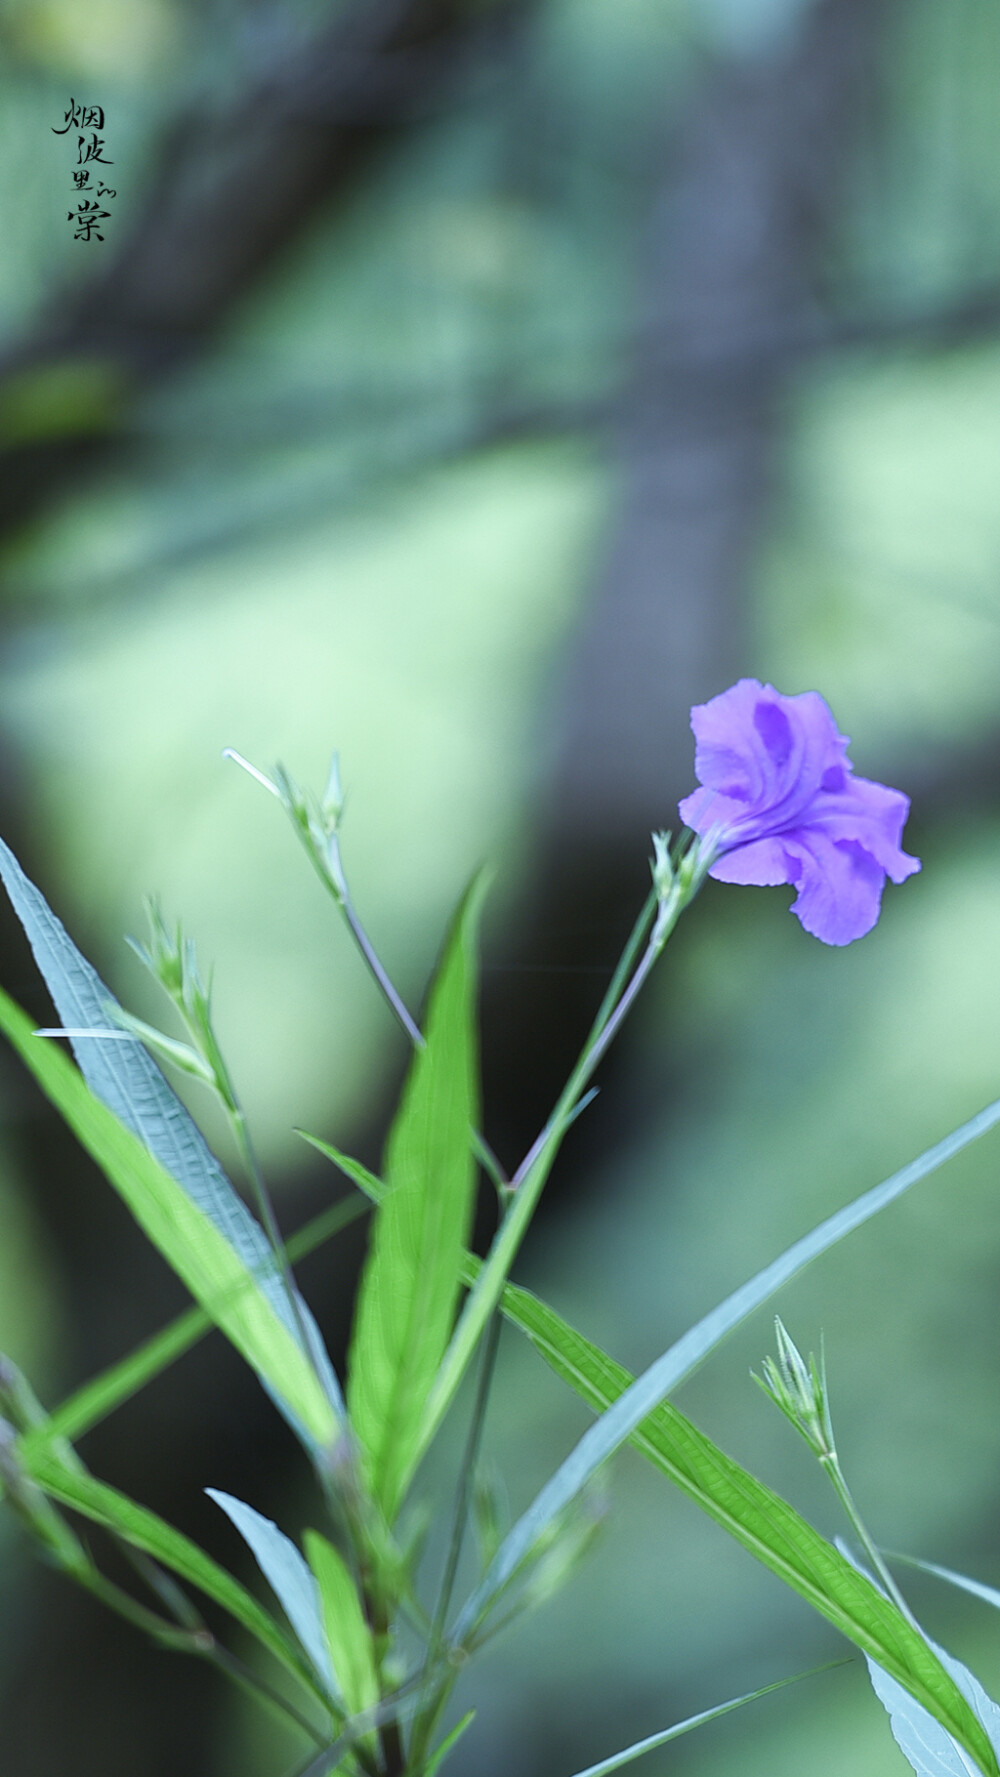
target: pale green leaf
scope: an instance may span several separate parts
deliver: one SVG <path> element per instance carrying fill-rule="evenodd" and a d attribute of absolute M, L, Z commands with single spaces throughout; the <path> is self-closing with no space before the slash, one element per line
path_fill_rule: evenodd
<path fill-rule="evenodd" d="M 247 1543 L 270 1586 L 277 1596 L 301 1646 L 310 1659 L 322 1686 L 338 1700 L 326 1644 L 317 1582 L 311 1570 L 295 1545 L 275 1524 L 247 1504 L 221 1490 L 206 1488 L 206 1493 L 226 1514 Z"/>
<path fill-rule="evenodd" d="M 93 1094 L 78 1071 L 53 1043 L 34 1038 L 32 1020 L 0 991 L 0 1026 L 50 1099 L 122 1197 L 146 1233 L 194 1295 L 284 1407 L 306 1442 L 317 1450 L 328 1446 L 338 1430 L 333 1408 L 311 1360 L 233 1244 L 130 1129 L 124 1127 L 112 1110 Z"/>
<path fill-rule="evenodd" d="M 376 1707 L 379 1701 L 379 1684 L 370 1627 L 366 1620 L 354 1581 L 341 1555 L 318 1531 L 306 1530 L 304 1540 L 308 1560 L 318 1586 L 327 1646 L 334 1675 L 349 1715 L 356 1716 Z M 367 1744 L 372 1738 L 367 1735 L 361 1744 Z"/>
<path fill-rule="evenodd" d="M 894 1679 L 869 1657 L 867 1663 L 873 1688 L 889 1715 L 893 1736 L 918 1777 L 973 1777 L 976 1767 L 970 1761 L 968 1753 L 944 1727 Z M 988 1695 L 975 1677 L 962 1663 L 931 1643 L 940 1660 L 968 1701 L 994 1749 L 1000 1748 L 1000 1708 Z"/>
<path fill-rule="evenodd" d="M 457 912 L 430 996 L 424 1046 L 416 1052 L 387 1144 L 385 1192 L 375 1218 L 369 1255 L 361 1282 L 350 1351 L 348 1398 L 352 1426 L 361 1446 L 369 1487 L 390 1522 L 394 1518 L 413 1470 L 427 1400 L 451 1331 L 460 1284 L 460 1267 L 472 1212 L 476 1172 L 470 1140 L 477 1116 L 474 1017 L 474 939 L 482 888 L 475 882 Z"/>
<path fill-rule="evenodd" d="M 649 1752 L 693 1730 L 768 1694 L 828 1668 L 820 1667 L 776 1681 L 753 1692 L 736 1697 L 714 1707 L 691 1716 L 672 1726 L 637 1741 L 627 1748 L 576 1773 L 574 1777 L 606 1777 Z"/>
<path fill-rule="evenodd" d="M 291 1303 L 282 1270 L 263 1232 L 233 1188 L 188 1113 L 140 1041 L 108 1041 L 93 1035 L 73 1034 L 72 1046 L 79 1068 L 95 1096 L 113 1111 L 121 1124 L 135 1134 L 232 1249 L 244 1269 L 253 1274 L 272 1311 L 296 1343 L 301 1343 L 304 1328 L 310 1358 L 338 1418 L 344 1417 L 339 1384 L 314 1321 L 301 1297 Z M 112 994 L 74 943 L 34 883 L 25 875 L 9 847 L 0 839 L 0 875 L 63 1023 L 77 1033 L 106 1029 L 110 1012 L 121 1012 Z M 273 1380 L 262 1373 L 265 1384 L 274 1393 Z M 281 1407 L 284 1398 L 279 1388 L 274 1396 Z"/>

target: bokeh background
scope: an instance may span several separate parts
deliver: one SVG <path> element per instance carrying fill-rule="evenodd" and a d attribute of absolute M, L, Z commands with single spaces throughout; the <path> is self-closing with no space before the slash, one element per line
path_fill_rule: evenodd
<path fill-rule="evenodd" d="M 406 1050 L 274 804 L 220 755 L 226 745 L 320 785 L 336 745 L 348 794 L 344 854 L 360 908 L 400 988 L 418 1005 L 450 906 L 479 861 L 496 867 L 484 955 L 486 1131 L 513 1166 L 560 1085 L 646 888 L 650 828 L 671 825 L 692 779 L 688 710 L 745 672 L 829 699 L 862 773 L 907 788 L 923 874 L 888 896 L 879 928 L 845 952 L 824 949 L 787 916 L 785 892 L 709 886 L 680 929 L 567 1148 L 517 1272 L 624 1361 L 641 1366 L 756 1266 L 997 1095 L 1000 1076 L 1000 12 L 987 0 L 4 0 L 0 8 L 0 828 L 120 996 L 146 1016 L 159 1011 L 121 935 L 142 930 L 142 895 L 155 889 L 214 964 L 216 1017 L 288 1229 L 344 1189 L 293 1132 L 306 1126 L 376 1162 Z M 604 1537 L 567 1590 L 489 1649 L 456 1701 L 481 1713 L 451 1765 L 458 1777 L 560 1777 L 681 1716 L 844 1651 L 831 1630 L 628 1453 L 612 1465 Z M 1000 1241 L 995 1138 L 985 1140 L 789 1287 L 777 1305 L 801 1344 L 825 1342 L 839 1436 L 855 1493 L 883 1542 L 1000 1582 L 996 1310 Z M 7 1520 L 0 1525 L 0 1731 L 9 1777 L 281 1777 L 299 1749 L 208 1671 L 157 1651 L 43 1569 Z M 0 1058 L 0 1340 L 50 1403 L 181 1307 L 182 1294 L 7 1056 Z M 81 1452 L 98 1473 L 153 1505 L 249 1578 L 248 1559 L 200 1489 L 224 1486 L 294 1528 L 315 1512 L 295 1447 L 235 1358 L 213 1339 L 86 1439 Z M 888 1777 L 903 1766 L 857 1660 L 649 1757 L 649 1775 Z M 804 1450 L 748 1379 L 773 1336 L 764 1310 L 683 1389 L 678 1404 L 832 1535 L 841 1525 Z M 588 1423 L 586 1412 L 510 1334 L 504 1345 L 486 1442 L 516 1511 Z M 104 106 L 112 201 L 104 241 L 77 242 L 67 221 L 76 134 L 56 134 L 71 99 Z M 917 1579 L 908 1587 L 928 1626 L 998 1691 L 1000 1620 L 984 1606 Z M 343 1339 L 363 1230 L 301 1268 L 332 1345 Z M 0 916 L 0 979 L 46 1023 L 51 1012 L 8 912 Z M 460 1426 L 427 1462 L 426 1492 L 448 1497 Z"/>

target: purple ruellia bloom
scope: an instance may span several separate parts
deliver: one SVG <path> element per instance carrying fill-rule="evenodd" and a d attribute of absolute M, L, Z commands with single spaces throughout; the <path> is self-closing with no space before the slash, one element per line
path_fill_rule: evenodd
<path fill-rule="evenodd" d="M 744 679 L 690 713 L 696 744 L 695 772 L 702 786 L 678 805 L 682 820 L 698 834 L 713 833 L 719 855 L 708 873 L 721 882 L 760 885 L 793 884 L 799 892 L 791 908 L 806 930 L 830 945 L 844 945 L 866 934 L 877 922 L 886 874 L 897 884 L 920 869 L 920 861 L 899 849 L 910 801 L 903 793 L 854 775 L 846 751 L 850 740 L 840 735 L 826 701 L 815 691 L 787 697 L 753 679 Z"/>

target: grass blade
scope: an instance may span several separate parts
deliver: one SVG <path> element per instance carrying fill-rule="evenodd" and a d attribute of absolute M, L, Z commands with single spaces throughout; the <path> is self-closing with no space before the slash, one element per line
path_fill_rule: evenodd
<path fill-rule="evenodd" d="M 426 1777 L 435 1777 L 445 1759 L 475 1718 L 475 1709 L 470 1709 L 466 1713 L 428 1758 L 426 1769 Z"/>
<path fill-rule="evenodd" d="M 71 1045 L 80 1070 L 94 1094 L 134 1133 L 229 1244 L 245 1268 L 254 1274 L 274 1313 L 297 1342 L 304 1326 L 313 1361 L 338 1418 L 343 1417 L 343 1402 L 337 1380 L 314 1319 L 300 1297 L 294 1310 L 278 1262 L 263 1232 L 234 1189 L 191 1118 L 140 1041 L 110 1041 L 76 1036 Z M 23 872 L 11 849 L 0 839 L 0 875 L 64 1026 L 79 1030 L 106 1029 L 115 998 L 79 950 L 38 889 Z"/>
<path fill-rule="evenodd" d="M 307 1445 L 317 1450 L 328 1447 L 338 1429 L 333 1407 L 310 1359 L 269 1292 L 218 1227 L 130 1129 L 89 1088 L 80 1073 L 53 1043 L 33 1037 L 34 1022 L 0 991 L 0 1026 L 44 1091 L 116 1189 L 150 1238 L 200 1303 L 254 1369 Z M 266 1279 L 274 1276 L 274 1259 L 265 1246 Z"/>
<path fill-rule="evenodd" d="M 323 1627 L 319 1591 L 313 1574 L 298 1549 L 276 1524 L 242 1501 L 220 1490 L 206 1488 L 206 1494 L 223 1510 L 250 1548 L 261 1570 L 278 1599 L 303 1649 L 310 1659 L 322 1686 L 338 1700 L 332 1677 Z"/>
<path fill-rule="evenodd" d="M 649 1752 L 703 1725 L 735 1710 L 750 1702 L 829 1668 L 825 1665 L 777 1681 L 696 1714 L 666 1729 L 640 1740 L 621 1752 L 575 1773 L 575 1777 L 606 1777 Z M 831 1663 L 837 1665 L 847 1663 L 841 1661 Z"/>
<path fill-rule="evenodd" d="M 1000 1609 L 1000 1591 L 983 1583 L 944 1567 L 913 1557 L 894 1553 L 889 1556 L 890 1560 L 900 1562 L 939 1578 L 990 1604 L 995 1608 Z"/>
<path fill-rule="evenodd" d="M 369 1487 L 391 1523 L 415 1466 L 426 1403 L 451 1331 L 460 1283 L 460 1265 L 472 1212 L 476 1173 L 470 1138 L 477 1119 L 474 1016 L 474 938 L 483 883 L 475 881 L 456 914 L 430 998 L 425 1044 L 414 1057 L 386 1149 L 386 1191 L 376 1214 L 368 1260 L 362 1278 L 350 1352 L 349 1408 L 352 1426 L 362 1446 Z"/>
<path fill-rule="evenodd" d="M 371 1630 L 365 1617 L 354 1581 L 342 1557 L 326 1538 L 314 1530 L 306 1530 L 304 1541 L 321 1606 L 322 1622 L 329 1659 L 349 1715 L 358 1716 L 377 1706 L 380 1694 Z"/>
<path fill-rule="evenodd" d="M 480 1590 L 483 1594 L 488 1582 L 502 1587 L 529 1552 L 534 1541 L 656 1405 L 685 1379 L 744 1318 L 814 1259 L 1000 1120 L 999 1100 L 906 1167 L 829 1218 L 797 1242 L 692 1327 L 639 1377 L 614 1394 L 615 1403 L 586 1434 L 509 1534 Z M 550 1329 L 559 1345 L 558 1317 L 554 1317 Z M 580 1340 L 580 1335 L 571 1334 L 570 1343 Z M 591 1347 L 591 1362 L 597 1350 Z"/>
<path fill-rule="evenodd" d="M 881 1592 L 789 1505 L 735 1462 L 670 1404 L 660 1401 L 628 1435 L 629 1441 L 704 1511 L 908 1690 L 971 1753 L 988 1777 L 997 1777 L 998 1769 L 989 1741 L 960 1689 L 922 1637 Z M 549 1365 L 604 1417 L 634 1389 L 631 1374 L 527 1291 L 508 1285 L 501 1303 L 504 1314 L 524 1331 Z M 450 1637 L 457 1646 L 513 1580 L 552 1515 L 548 1507 L 551 1482 L 509 1534 L 485 1578 L 461 1612 Z"/>

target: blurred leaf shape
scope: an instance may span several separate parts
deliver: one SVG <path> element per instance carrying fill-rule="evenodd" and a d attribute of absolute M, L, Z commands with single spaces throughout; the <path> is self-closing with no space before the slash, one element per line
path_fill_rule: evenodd
<path fill-rule="evenodd" d="M 360 1291 L 350 1352 L 348 1396 L 351 1423 L 362 1447 L 370 1488 L 390 1523 L 396 1514 L 421 1449 L 426 1404 L 451 1331 L 460 1284 L 460 1269 L 472 1212 L 476 1176 L 470 1139 L 478 1119 L 474 1019 L 475 968 L 474 941 L 484 883 L 481 875 L 475 879 L 457 910 L 430 997 L 424 1046 L 416 1052 L 386 1147 L 386 1191 L 378 1208 Z"/>
<path fill-rule="evenodd" d="M 221 1490 L 206 1487 L 205 1492 L 226 1514 L 249 1546 L 261 1570 L 277 1597 L 300 1643 L 313 1665 L 323 1686 L 339 1701 L 339 1695 L 328 1658 L 317 1582 L 305 1560 L 295 1545 L 275 1524 L 246 1503 Z"/>
<path fill-rule="evenodd" d="M 74 1071 L 47 1045 L 23 1041 L 19 1010 L 7 1001 L 4 1029 L 50 1097 L 101 1165 L 147 1233 L 195 1295 L 252 1364 L 282 1411 L 291 1410 L 294 1427 L 307 1444 L 325 1445 L 344 1409 L 340 1388 L 317 1327 L 300 1296 L 291 1302 L 279 1262 L 262 1230 L 241 1201 L 189 1115 L 142 1044 L 73 1036 L 72 1049 L 93 1099 L 80 1091 Z M 1 839 L 0 874 L 63 1023 L 77 1030 L 103 1030 L 118 1004 Z M 136 1136 L 156 1168 L 138 1164 L 126 1138 Z M 255 1285 L 253 1293 L 233 1293 L 248 1272 Z M 101 1118 L 98 1107 L 107 1107 L 114 1116 Z"/>

